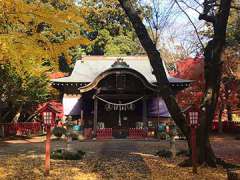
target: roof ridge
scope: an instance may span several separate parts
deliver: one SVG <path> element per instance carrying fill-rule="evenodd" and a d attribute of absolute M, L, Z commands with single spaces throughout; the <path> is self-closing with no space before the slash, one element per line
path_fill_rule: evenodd
<path fill-rule="evenodd" d="M 116 60 L 120 58 L 124 59 L 123 60 L 123 61 L 134 60 L 148 60 L 148 56 L 83 56 L 82 59 L 79 60 L 86 61 L 102 60 Z"/>

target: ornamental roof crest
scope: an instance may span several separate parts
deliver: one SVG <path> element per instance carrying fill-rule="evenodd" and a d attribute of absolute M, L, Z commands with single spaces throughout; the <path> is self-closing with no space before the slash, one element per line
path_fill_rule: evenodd
<path fill-rule="evenodd" d="M 113 68 L 129 68 L 129 65 L 122 59 L 124 58 L 117 58 L 117 60 L 110 66 Z"/>

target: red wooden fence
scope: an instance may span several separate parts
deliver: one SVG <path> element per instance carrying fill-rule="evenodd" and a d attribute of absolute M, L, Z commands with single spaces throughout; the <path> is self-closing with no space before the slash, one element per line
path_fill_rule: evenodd
<path fill-rule="evenodd" d="M 17 123 L 4 123 L 0 124 L 0 128 L 1 126 L 4 130 L 4 136 L 15 135 L 26 135 L 35 134 L 41 131 L 41 123 L 39 122 L 19 122 Z"/>
<path fill-rule="evenodd" d="M 112 128 L 105 128 L 101 129 L 98 129 L 97 132 L 97 138 L 100 139 L 111 139 L 112 137 Z"/>
<path fill-rule="evenodd" d="M 144 129 L 130 128 L 129 130 L 129 134 L 128 138 L 131 139 L 139 139 L 146 138 L 147 137 L 147 133 Z"/>
<path fill-rule="evenodd" d="M 233 122 L 224 121 L 222 122 L 223 132 L 232 133 L 240 133 L 240 122 L 236 122 L 232 121 Z M 218 131 L 218 129 L 219 123 L 216 121 L 214 121 L 212 126 L 212 130 L 214 131 Z"/>
<path fill-rule="evenodd" d="M 92 128 L 84 128 L 84 137 L 87 139 L 91 139 L 92 137 Z"/>

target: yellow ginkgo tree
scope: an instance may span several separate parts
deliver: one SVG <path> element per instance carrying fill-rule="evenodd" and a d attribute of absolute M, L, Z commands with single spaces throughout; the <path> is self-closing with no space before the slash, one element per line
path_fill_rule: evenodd
<path fill-rule="evenodd" d="M 6 109 L 0 109 L 0 121 L 11 121 L 18 118 L 24 110 L 39 102 L 46 101 L 50 95 L 50 88 L 48 84 L 47 72 L 57 69 L 59 56 L 64 56 L 69 62 L 72 57 L 68 50 L 81 46 L 85 46 L 90 43 L 85 36 L 89 30 L 87 23 L 85 23 L 83 16 L 84 11 L 75 5 L 74 1 L 70 0 L 0 0 L 0 72 L 1 76 L 0 81 L 0 104 L 5 104 Z M 50 63 L 47 66 L 46 61 Z"/>
<path fill-rule="evenodd" d="M 57 60 L 59 55 L 64 54 L 67 58 L 69 48 L 89 44 L 89 40 L 83 36 L 89 29 L 83 18 L 84 11 L 79 8 L 75 5 L 74 1 L 68 0 L 51 1 L 44 3 L 40 0 L 27 1 L 25 0 L 2 0 L 0 3 L 0 42 L 6 44 L 4 45 L 11 48 L 14 46 L 18 49 L 17 54 L 17 58 L 21 58 L 21 56 L 27 57 L 29 55 L 34 57 L 40 60 L 44 58 L 48 58 L 52 60 Z"/>

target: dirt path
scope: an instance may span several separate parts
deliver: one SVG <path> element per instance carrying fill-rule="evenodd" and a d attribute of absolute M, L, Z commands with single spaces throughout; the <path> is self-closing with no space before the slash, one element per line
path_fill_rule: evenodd
<path fill-rule="evenodd" d="M 105 141 L 88 141 L 82 142 L 74 141 L 70 143 L 70 148 L 77 150 L 77 149 L 85 151 L 87 153 L 84 159 L 80 161 L 61 161 L 51 160 L 51 175 L 48 179 L 77 179 L 81 180 L 88 179 L 131 179 L 142 179 L 146 180 L 165 179 L 216 179 L 226 179 L 226 170 L 223 169 L 199 168 L 199 173 L 197 176 L 193 176 L 191 172 L 191 168 L 180 168 L 177 164 L 187 157 L 179 157 L 173 160 L 162 158 L 155 156 L 156 152 L 161 149 L 169 149 L 169 142 L 165 141 L 143 141 L 121 140 L 107 140 Z M 17 179 L 46 179 L 43 175 L 44 173 L 44 137 L 35 137 L 37 138 L 22 140 L 18 140 L 0 141 L 0 180 Z M 216 137 L 211 140 L 215 151 L 218 156 L 222 156 L 230 162 L 240 163 L 240 160 L 235 157 L 239 155 L 240 149 L 239 142 L 232 138 Z M 65 147 L 66 146 L 65 141 L 61 140 L 60 141 L 52 140 L 52 150 Z M 177 141 L 177 149 L 180 150 L 187 149 L 186 142 L 182 141 Z"/>
<path fill-rule="evenodd" d="M 107 155 L 112 152 L 123 152 L 128 153 L 133 152 L 150 154 L 154 155 L 159 149 L 169 149 L 169 142 L 164 140 L 158 141 L 143 141 L 129 140 L 123 139 L 121 140 L 113 140 L 91 141 L 86 141 L 82 142 L 76 141 L 71 142 L 70 145 L 73 149 L 77 149 L 82 150 L 88 152 L 97 156 L 103 155 Z M 12 140 L 0 141 L 0 155 L 9 154 L 22 154 L 20 153 L 27 154 L 43 154 L 45 149 L 44 150 L 44 145 L 45 137 L 35 137 L 31 139 L 24 139 Z M 211 142 L 214 150 L 217 156 L 222 158 L 228 162 L 236 164 L 240 164 L 240 141 L 235 139 L 230 136 L 216 136 L 211 138 Z M 61 140 L 60 141 L 52 140 L 52 150 L 62 148 L 66 146 L 65 141 Z M 187 148 L 186 141 L 177 141 L 177 149 L 182 150 Z"/>
<path fill-rule="evenodd" d="M 215 153 L 217 157 L 224 159 L 227 162 L 235 164 L 239 164 L 240 166 L 240 140 L 236 140 L 233 136 L 220 135 L 222 136 L 216 136 L 211 138 L 211 143 L 213 147 Z"/>

